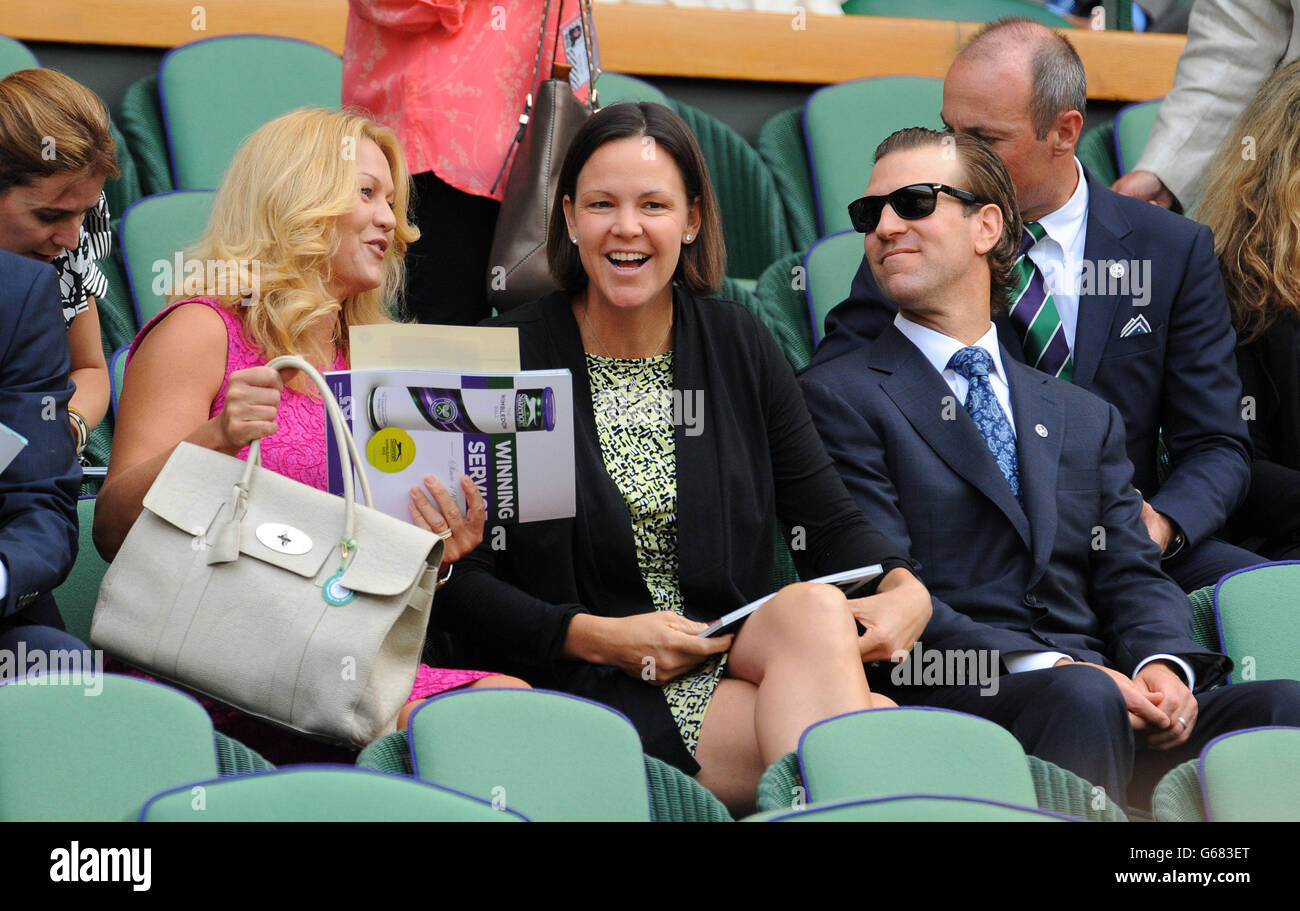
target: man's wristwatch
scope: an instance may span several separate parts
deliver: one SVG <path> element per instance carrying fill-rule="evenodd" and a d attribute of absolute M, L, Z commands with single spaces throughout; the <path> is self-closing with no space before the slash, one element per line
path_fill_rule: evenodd
<path fill-rule="evenodd" d="M 1166 517 L 1175 531 L 1166 549 L 1161 558 L 1163 560 L 1167 560 L 1178 554 L 1184 547 L 1186 543 L 1186 539 L 1184 533 L 1173 520 Z"/>

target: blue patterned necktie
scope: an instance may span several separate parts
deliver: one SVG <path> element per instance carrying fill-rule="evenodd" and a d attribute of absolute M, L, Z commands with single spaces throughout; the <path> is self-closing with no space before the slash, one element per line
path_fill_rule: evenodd
<path fill-rule="evenodd" d="M 954 353 L 946 366 L 969 381 L 964 405 L 984 438 L 1017 500 L 1021 500 L 1015 437 L 1010 422 L 998 401 L 988 378 L 993 357 L 980 347 L 965 347 Z"/>

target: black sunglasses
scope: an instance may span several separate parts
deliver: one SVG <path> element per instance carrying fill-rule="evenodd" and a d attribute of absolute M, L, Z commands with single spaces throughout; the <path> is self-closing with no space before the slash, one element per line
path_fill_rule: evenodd
<path fill-rule="evenodd" d="M 916 184 L 902 187 L 885 196 L 866 196 L 858 199 L 848 205 L 848 212 L 854 228 L 858 233 L 870 233 L 876 229 L 885 204 L 888 202 L 899 217 L 906 220 L 915 220 L 923 218 L 933 213 L 937 204 L 938 192 L 944 192 L 970 205 L 982 202 L 972 193 L 943 184 L 930 184 Z"/>

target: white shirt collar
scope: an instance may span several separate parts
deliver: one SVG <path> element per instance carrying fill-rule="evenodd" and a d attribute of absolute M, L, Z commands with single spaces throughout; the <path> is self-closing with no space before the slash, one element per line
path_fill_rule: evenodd
<path fill-rule="evenodd" d="M 1050 239 L 1056 241 L 1065 252 L 1074 248 L 1086 222 L 1089 199 L 1087 181 L 1080 162 L 1075 157 L 1077 183 L 1073 193 L 1062 207 L 1038 219 Z"/>
<path fill-rule="evenodd" d="M 957 351 L 967 346 L 955 338 L 909 320 L 900 312 L 895 317 L 894 324 L 921 352 L 937 371 L 947 380 L 956 375 L 954 371 L 946 371 L 948 362 Z M 995 327 L 990 323 L 987 332 L 974 344 L 990 354 L 992 361 L 990 377 L 996 376 L 1005 384 L 1006 378 L 1000 356 L 1000 348 Z"/>

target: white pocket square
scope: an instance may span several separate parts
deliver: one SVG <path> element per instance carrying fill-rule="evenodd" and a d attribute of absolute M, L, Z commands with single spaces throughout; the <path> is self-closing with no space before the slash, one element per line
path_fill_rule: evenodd
<path fill-rule="evenodd" d="M 1144 316 L 1140 315 L 1129 320 L 1120 332 L 1119 337 L 1124 338 L 1135 335 L 1150 334 L 1152 330 Z"/>

